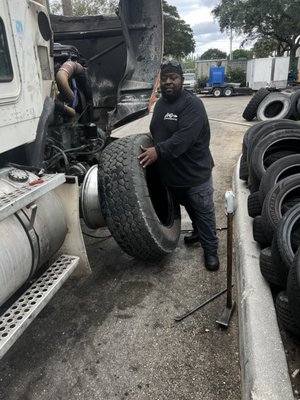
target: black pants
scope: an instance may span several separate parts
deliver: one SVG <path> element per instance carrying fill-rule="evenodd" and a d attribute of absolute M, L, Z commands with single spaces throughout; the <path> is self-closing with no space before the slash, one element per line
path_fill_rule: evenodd
<path fill-rule="evenodd" d="M 201 245 L 204 251 L 210 254 L 216 254 L 218 247 L 218 239 L 216 233 L 216 224 L 215 209 L 213 199 L 213 188 L 212 177 L 208 181 L 198 186 L 182 188 L 170 188 L 177 202 L 184 206 L 191 220 L 194 231 L 198 233 Z"/>

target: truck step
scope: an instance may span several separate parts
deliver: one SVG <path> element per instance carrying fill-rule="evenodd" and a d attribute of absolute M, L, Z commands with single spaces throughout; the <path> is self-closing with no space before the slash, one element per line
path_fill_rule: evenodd
<path fill-rule="evenodd" d="M 43 175 L 41 179 L 43 181 L 35 185 L 30 185 L 30 182 L 16 188 L 12 188 L 12 190 L 10 193 L 0 194 L 0 221 L 4 220 L 4 219 L 13 214 L 37 199 L 43 195 L 59 186 L 65 182 L 65 175 L 60 173 L 61 174 L 49 175 Z"/>
<path fill-rule="evenodd" d="M 0 360 L 8 350 L 22 334 L 32 321 L 50 300 L 74 270 L 79 262 L 79 257 L 66 255 L 62 255 L 28 288 L 24 294 L 21 295 L 15 302 L 0 318 Z"/>

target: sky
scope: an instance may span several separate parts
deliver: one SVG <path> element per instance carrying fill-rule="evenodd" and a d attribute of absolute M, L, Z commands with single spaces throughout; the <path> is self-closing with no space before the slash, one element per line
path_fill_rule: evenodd
<path fill-rule="evenodd" d="M 196 43 L 195 54 L 200 55 L 210 48 L 216 48 L 230 54 L 230 37 L 225 33 L 221 33 L 219 27 L 218 23 L 214 21 L 211 11 L 221 0 L 167 0 L 168 4 L 175 6 L 180 16 L 186 23 L 190 25 L 193 30 Z M 232 50 L 238 49 L 242 40 L 241 38 L 233 38 Z"/>

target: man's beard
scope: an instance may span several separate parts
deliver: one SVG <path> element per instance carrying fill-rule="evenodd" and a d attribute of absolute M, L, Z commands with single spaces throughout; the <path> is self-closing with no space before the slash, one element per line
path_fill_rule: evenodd
<path fill-rule="evenodd" d="M 171 93 L 167 93 L 166 90 L 161 88 L 161 93 L 163 98 L 168 101 L 170 102 L 174 102 L 180 95 L 182 91 L 182 86 L 178 88 L 177 88 Z"/>

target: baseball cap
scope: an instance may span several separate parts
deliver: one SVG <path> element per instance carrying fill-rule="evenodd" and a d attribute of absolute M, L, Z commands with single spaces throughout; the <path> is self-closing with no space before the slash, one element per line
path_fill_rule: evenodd
<path fill-rule="evenodd" d="M 175 60 L 167 60 L 161 64 L 161 75 L 164 73 L 176 73 L 181 76 L 183 75 L 183 71 L 181 65 Z"/>

